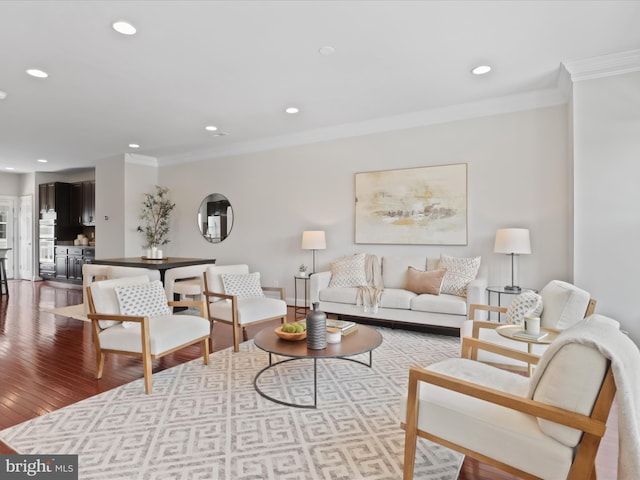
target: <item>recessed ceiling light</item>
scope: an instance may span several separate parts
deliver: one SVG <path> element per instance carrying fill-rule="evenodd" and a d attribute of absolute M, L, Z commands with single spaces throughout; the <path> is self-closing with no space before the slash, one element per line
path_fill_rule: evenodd
<path fill-rule="evenodd" d="M 28 69 L 27 68 L 26 73 L 34 77 L 39 78 L 46 78 L 48 77 L 48 73 L 38 69 Z"/>
<path fill-rule="evenodd" d="M 2 91 L 0 91 L 0 100 L 2 100 L 6 98 L 7 94 L 6 92 Z"/>
<path fill-rule="evenodd" d="M 6 167 L 6 170 L 15 170 L 15 168 L 13 167 Z"/>
<path fill-rule="evenodd" d="M 218 130 L 218 127 L 211 125 L 205 127 L 206 130 L 209 131 L 213 132 Z"/>
<path fill-rule="evenodd" d="M 137 31 L 135 27 L 129 23 L 124 21 L 117 21 L 112 24 L 112 28 L 119 33 L 123 34 L 124 35 L 134 35 Z"/>
<path fill-rule="evenodd" d="M 295 114 L 299 112 L 299 109 L 295 107 L 290 107 L 286 108 L 285 112 L 289 114 Z"/>
<path fill-rule="evenodd" d="M 49 161 L 46 159 L 37 159 L 37 162 L 42 163 L 46 163 Z"/>
<path fill-rule="evenodd" d="M 131 142 L 128 146 L 135 149 L 140 148 L 140 145 L 138 144 L 132 143 Z"/>
<path fill-rule="evenodd" d="M 326 56 L 331 55 L 335 53 L 335 48 L 327 45 L 328 46 L 324 46 L 319 49 L 319 53 Z"/>
<path fill-rule="evenodd" d="M 475 75 L 483 75 L 488 73 L 491 71 L 491 67 L 486 65 L 482 65 L 474 68 L 473 68 L 471 72 Z"/>

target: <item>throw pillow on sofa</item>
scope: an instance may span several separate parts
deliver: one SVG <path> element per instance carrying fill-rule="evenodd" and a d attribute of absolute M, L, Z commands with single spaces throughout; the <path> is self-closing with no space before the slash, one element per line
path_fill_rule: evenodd
<path fill-rule="evenodd" d="M 509 305 L 506 314 L 506 323 L 513 324 L 522 325 L 524 321 L 524 316 L 529 315 L 540 316 L 543 309 L 543 304 L 542 297 L 534 292 L 530 291 L 525 291 L 515 297 Z"/>
<path fill-rule="evenodd" d="M 354 287 L 365 286 L 367 283 L 365 271 L 365 265 L 366 253 L 360 253 L 343 257 L 335 261 L 331 262 L 331 277 L 328 287 Z"/>
<path fill-rule="evenodd" d="M 441 293 L 465 297 L 467 292 L 467 285 L 476 278 L 480 265 L 481 257 L 455 257 L 443 254 L 440 259 L 439 265 L 439 269 L 446 269 L 441 289 Z"/>
<path fill-rule="evenodd" d="M 444 269 L 440 269 L 428 271 L 422 271 L 412 267 L 408 267 L 407 276 L 407 282 L 406 289 L 417 294 L 426 294 L 439 295 L 446 270 Z"/>

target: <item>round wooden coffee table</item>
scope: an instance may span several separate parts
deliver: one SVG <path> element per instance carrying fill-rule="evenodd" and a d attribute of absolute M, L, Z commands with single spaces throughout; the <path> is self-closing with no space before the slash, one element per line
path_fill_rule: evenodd
<path fill-rule="evenodd" d="M 372 351 L 382 343 L 382 336 L 377 330 L 363 325 L 358 325 L 357 331 L 342 337 L 341 342 L 333 344 L 327 344 L 326 348 L 319 350 L 308 349 L 306 340 L 294 341 L 287 341 L 279 338 L 272 327 L 260 331 L 254 338 L 254 342 L 257 347 L 269 353 L 269 364 L 257 373 L 254 379 L 254 388 L 261 396 L 279 404 L 301 408 L 317 408 L 317 359 L 337 358 L 362 364 L 371 367 L 372 363 Z M 264 372 L 277 365 L 296 360 L 310 358 L 314 359 L 314 373 L 313 404 L 296 404 L 283 401 L 272 397 L 261 390 L 257 383 L 260 377 Z M 363 362 L 349 357 L 369 352 L 369 363 Z M 273 354 L 288 357 L 287 359 L 273 362 Z"/>

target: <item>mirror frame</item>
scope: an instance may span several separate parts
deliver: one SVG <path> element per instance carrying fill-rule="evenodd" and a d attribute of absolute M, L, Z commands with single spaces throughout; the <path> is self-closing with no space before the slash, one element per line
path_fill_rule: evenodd
<path fill-rule="evenodd" d="M 218 193 L 213 193 L 206 196 L 200 204 L 197 214 L 197 220 L 198 228 L 204 239 L 211 243 L 219 243 L 225 240 L 231 233 L 233 226 L 233 209 L 228 199 L 225 195 Z"/>

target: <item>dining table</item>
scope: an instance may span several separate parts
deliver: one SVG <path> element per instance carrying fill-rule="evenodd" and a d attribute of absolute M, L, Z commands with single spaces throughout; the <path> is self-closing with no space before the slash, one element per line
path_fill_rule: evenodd
<path fill-rule="evenodd" d="M 97 259 L 91 263 L 98 265 L 120 266 L 131 267 L 139 267 L 158 270 L 163 284 L 166 270 L 173 268 L 196 265 L 209 264 L 215 264 L 216 259 L 208 258 L 165 257 L 162 259 L 151 259 L 144 257 L 129 257 L 125 258 Z"/>

